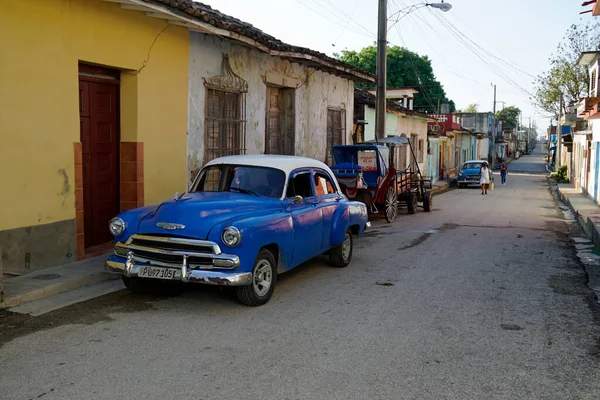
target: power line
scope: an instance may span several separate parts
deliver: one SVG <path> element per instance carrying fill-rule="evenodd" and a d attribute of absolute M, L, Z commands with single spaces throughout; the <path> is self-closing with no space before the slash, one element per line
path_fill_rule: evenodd
<path fill-rule="evenodd" d="M 330 22 L 335 24 L 343 28 L 351 31 L 357 34 L 371 39 L 375 39 L 376 35 L 369 31 L 361 25 L 359 27 L 364 29 L 361 33 L 355 29 L 351 29 L 355 26 L 349 27 L 348 28 L 347 24 L 341 23 L 333 20 L 327 16 L 316 10 L 303 2 L 299 0 L 295 0 L 300 4 L 314 13 L 329 21 Z M 337 16 L 334 12 L 332 15 Z M 339 16 L 337 17 L 342 19 Z"/>
<path fill-rule="evenodd" d="M 442 18 L 435 13 L 432 13 L 448 31 L 452 34 L 469 50 L 478 58 L 485 64 L 497 75 L 511 85 L 525 93 L 529 96 L 533 97 L 533 95 L 508 76 L 505 73 L 498 69 L 481 55 L 478 50 L 471 45 L 462 37 L 457 28 L 448 23 Z"/>
<path fill-rule="evenodd" d="M 348 19 L 345 26 L 344 27 L 332 45 L 335 47 L 342 35 L 346 29 L 350 21 L 350 19 Z M 359 1 L 360 0 L 356 0 L 353 8 L 351 13 L 352 15 L 353 16 Z"/>
<path fill-rule="evenodd" d="M 376 37 L 372 32 L 363 26 L 363 24 L 355 20 L 352 16 L 348 15 L 345 11 L 341 9 L 334 3 L 330 0 L 322 0 L 327 4 L 329 4 L 335 15 L 337 13 L 338 18 L 343 21 L 352 22 L 354 25 L 356 27 L 363 30 L 365 32 Z M 312 0 L 316 3 L 321 6 L 320 0 Z M 341 14 L 343 17 L 338 16 Z"/>

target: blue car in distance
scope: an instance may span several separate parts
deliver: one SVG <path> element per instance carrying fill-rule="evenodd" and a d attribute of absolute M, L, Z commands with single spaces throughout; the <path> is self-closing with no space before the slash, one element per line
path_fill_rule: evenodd
<path fill-rule="evenodd" d="M 114 252 L 105 263 L 106 271 L 121 274 L 126 287 L 135 292 L 178 292 L 186 282 L 235 287 L 238 299 L 245 305 L 258 306 L 266 303 L 272 296 L 279 275 L 325 252 L 334 267 L 345 267 L 350 263 L 353 250 L 353 236 L 361 236 L 369 226 L 366 206 L 362 203 L 348 200 L 343 194 L 331 170 L 323 163 L 310 158 L 272 155 L 241 155 L 222 157 L 211 161 L 198 173 L 189 191 L 159 205 L 134 209 L 122 212 L 110 221 L 109 228 L 115 239 Z"/>
<path fill-rule="evenodd" d="M 472 160 L 464 163 L 458 175 L 457 182 L 458 188 L 462 188 L 471 185 L 480 185 L 480 170 L 485 160 Z"/>

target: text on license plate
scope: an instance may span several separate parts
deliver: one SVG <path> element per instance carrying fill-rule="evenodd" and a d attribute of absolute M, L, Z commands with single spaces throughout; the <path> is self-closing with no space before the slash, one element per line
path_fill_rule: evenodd
<path fill-rule="evenodd" d="M 149 266 L 145 266 L 140 268 L 137 276 L 147 278 L 168 279 L 175 279 L 176 269 Z"/>

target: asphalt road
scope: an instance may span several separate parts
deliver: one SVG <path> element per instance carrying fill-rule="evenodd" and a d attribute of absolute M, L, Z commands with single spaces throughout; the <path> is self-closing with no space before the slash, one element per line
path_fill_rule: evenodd
<path fill-rule="evenodd" d="M 434 198 L 434 212 L 400 216 L 393 224 L 377 221 L 369 235 L 357 241 L 352 265 L 345 269 L 332 269 L 320 258 L 280 278 L 273 300 L 261 308 L 242 307 L 225 291 L 201 288 L 172 299 L 144 297 L 121 292 L 36 318 L 6 317 L 0 337 L 0 399 L 27 399 L 195 399 L 600 399 L 600 313 L 596 299 L 586 285 L 587 277 L 568 240 L 569 231 L 542 175 L 509 171 L 508 184 L 482 196 L 477 188 L 454 190 Z M 533 156 L 512 164 L 510 171 L 537 171 L 542 158 Z"/>

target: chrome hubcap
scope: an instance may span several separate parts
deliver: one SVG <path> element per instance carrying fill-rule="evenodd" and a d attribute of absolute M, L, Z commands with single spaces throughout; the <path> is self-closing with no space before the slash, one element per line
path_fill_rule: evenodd
<path fill-rule="evenodd" d="M 269 261 L 263 259 L 259 262 L 254 271 L 253 284 L 254 290 L 257 295 L 262 297 L 267 294 L 272 284 L 272 270 L 271 265 Z"/>
<path fill-rule="evenodd" d="M 386 193 L 385 203 L 386 207 L 386 216 L 390 219 L 394 219 L 397 213 L 397 209 L 398 207 L 397 202 L 397 198 L 393 189 L 389 188 Z"/>
<path fill-rule="evenodd" d="M 349 259 L 351 251 L 351 238 L 349 233 L 346 233 L 345 239 L 342 245 L 342 256 L 345 262 Z"/>

